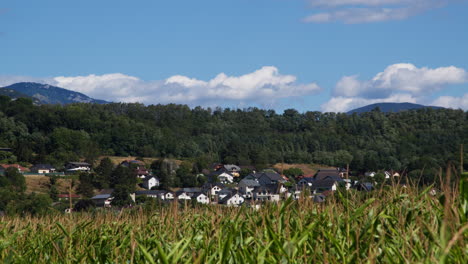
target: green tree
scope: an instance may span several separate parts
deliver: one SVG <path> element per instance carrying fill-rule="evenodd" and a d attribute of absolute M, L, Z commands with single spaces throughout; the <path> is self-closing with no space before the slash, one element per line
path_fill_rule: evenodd
<path fill-rule="evenodd" d="M 290 179 L 297 179 L 298 176 L 302 176 L 304 175 L 303 171 L 299 168 L 292 167 L 292 168 L 287 169 L 283 171 L 283 174 Z"/>
<path fill-rule="evenodd" d="M 117 207 L 127 206 L 132 204 L 134 203 L 130 196 L 131 193 L 133 192 L 129 186 L 120 184 L 116 186 L 115 187 L 112 195 L 114 198 L 112 201 L 111 205 Z"/>
<path fill-rule="evenodd" d="M 113 172 L 114 168 L 114 165 L 110 158 L 106 157 L 100 161 L 100 164 L 95 168 L 96 175 L 94 183 L 93 183 L 95 187 L 101 189 L 108 188 L 111 184 L 111 176 Z"/>
<path fill-rule="evenodd" d="M 11 188 L 17 192 L 22 193 L 26 190 L 26 181 L 24 175 L 19 172 L 17 168 L 11 167 L 10 167 L 6 169 L 5 174 L 6 179 L 9 181 L 10 187 Z"/>
<path fill-rule="evenodd" d="M 80 183 L 77 187 L 77 193 L 87 198 L 91 198 L 94 194 L 93 178 L 93 174 L 91 173 L 85 172 L 81 172 L 79 175 L 79 179 Z"/>

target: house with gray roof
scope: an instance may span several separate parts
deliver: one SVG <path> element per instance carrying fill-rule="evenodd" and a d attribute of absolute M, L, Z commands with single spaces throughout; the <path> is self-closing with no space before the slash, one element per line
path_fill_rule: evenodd
<path fill-rule="evenodd" d="M 252 192 L 255 188 L 260 186 L 260 185 L 257 179 L 251 180 L 253 179 L 244 179 L 240 181 L 238 185 L 239 191 L 243 194 L 245 198 L 251 198 L 252 194 Z"/>
<path fill-rule="evenodd" d="M 229 206 L 238 206 L 242 204 L 245 200 L 240 194 L 236 193 L 232 193 L 219 200 L 219 204 L 223 204 Z"/>
<path fill-rule="evenodd" d="M 252 196 L 254 201 L 279 201 L 280 199 L 280 190 L 281 186 L 277 184 L 271 184 L 267 185 L 263 185 L 255 188 L 252 193 L 254 195 Z"/>
<path fill-rule="evenodd" d="M 265 185 L 272 184 L 284 183 L 288 181 L 285 179 L 279 174 L 275 172 L 268 171 L 266 172 L 262 172 L 252 173 L 245 177 L 244 179 L 257 180 L 261 186 Z"/>

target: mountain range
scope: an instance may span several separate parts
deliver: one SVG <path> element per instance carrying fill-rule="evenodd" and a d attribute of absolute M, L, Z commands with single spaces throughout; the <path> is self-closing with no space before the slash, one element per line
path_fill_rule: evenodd
<path fill-rule="evenodd" d="M 37 83 L 27 82 L 20 82 L 1 88 L 0 89 L 0 95 L 5 95 L 14 98 L 18 98 L 22 97 L 27 98 L 31 98 L 35 104 L 60 104 L 83 103 L 91 103 L 104 104 L 109 102 L 101 100 L 91 98 L 84 94 L 77 92 L 72 91 L 62 88 L 50 85 Z"/>
<path fill-rule="evenodd" d="M 106 101 L 92 98 L 84 94 L 58 87 L 46 84 L 27 82 L 20 82 L 1 88 L 0 89 L 0 95 L 5 95 L 14 98 L 28 98 L 34 101 L 32 102 L 37 105 L 42 104 L 62 104 L 62 105 L 74 103 L 93 103 L 102 104 L 109 103 Z M 397 112 L 414 109 L 429 108 L 439 109 L 443 107 L 427 106 L 410 103 L 376 103 L 348 111 L 347 114 L 360 113 L 368 112 L 373 110 L 379 108 L 381 112 Z"/>
<path fill-rule="evenodd" d="M 382 112 L 388 113 L 389 112 L 397 112 L 409 110 L 419 109 L 424 108 L 441 109 L 444 107 L 428 106 L 418 104 L 410 103 L 404 102 L 406 103 L 377 103 L 358 108 L 352 110 L 347 112 L 347 114 L 360 113 L 369 112 L 377 108 Z"/>

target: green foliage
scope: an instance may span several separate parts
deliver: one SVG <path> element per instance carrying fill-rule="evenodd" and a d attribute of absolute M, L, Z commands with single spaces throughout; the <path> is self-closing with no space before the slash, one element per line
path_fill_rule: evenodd
<path fill-rule="evenodd" d="M 94 186 L 97 188 L 102 189 L 107 188 L 110 186 L 111 182 L 111 176 L 114 169 L 114 165 L 111 160 L 110 158 L 106 157 L 100 161 L 100 163 L 95 169 L 96 175 L 94 181 Z"/>
<path fill-rule="evenodd" d="M 120 184 L 115 186 L 112 195 L 114 198 L 112 201 L 112 206 L 117 207 L 127 206 L 133 204 L 133 202 L 130 196 L 131 193 L 133 193 L 133 188 L 127 185 L 124 185 Z"/>
<path fill-rule="evenodd" d="M 49 191 L 49 196 L 53 202 L 58 201 L 58 195 L 59 193 L 55 185 L 51 185 Z"/>
<path fill-rule="evenodd" d="M 117 166 L 113 171 L 111 175 L 110 182 L 110 186 L 114 188 L 117 186 L 128 186 L 129 190 L 129 192 L 133 192 L 135 190 L 135 186 L 137 182 L 137 178 L 135 172 L 130 168 L 123 166 Z"/>
<path fill-rule="evenodd" d="M 20 215 L 24 216 L 29 215 L 36 216 L 40 215 L 44 215 L 51 211 L 51 205 L 52 201 L 48 195 L 38 194 L 33 193 L 25 196 L 25 194 L 17 196 L 16 199 L 8 203 L 5 209 L 6 213 L 10 215 Z"/>
<path fill-rule="evenodd" d="M 90 199 L 81 199 L 74 205 L 73 210 L 73 211 L 77 212 L 90 211 L 95 208 L 95 206 L 94 202 Z"/>
<path fill-rule="evenodd" d="M 81 195 L 86 198 L 91 198 L 94 194 L 94 188 L 93 184 L 94 180 L 94 173 L 82 172 L 79 175 L 79 184 L 77 187 L 77 193 Z"/>
<path fill-rule="evenodd" d="M 0 100 L 0 146 L 14 148 L 14 156 L 20 161 L 45 162 L 60 166 L 65 162 L 85 157 L 89 161 L 94 161 L 99 153 L 122 156 L 159 156 L 163 158 L 182 158 L 194 161 L 193 173 L 198 174 L 216 160 L 243 165 L 255 165 L 258 171 L 278 162 L 297 163 L 313 163 L 343 167 L 349 163 L 351 169 L 361 172 L 372 170 L 394 170 L 410 172 L 417 169 L 430 171 L 445 167 L 449 161 L 458 167 L 460 160 L 458 155 L 460 144 L 468 145 L 468 113 L 460 110 L 442 109 L 423 109 L 392 113 L 385 113 L 377 111 L 353 115 L 330 113 L 310 112 L 300 113 L 293 109 L 287 109 L 281 114 L 274 111 L 255 108 L 239 109 L 205 109 L 198 107 L 191 109 L 187 106 L 174 104 L 164 105 L 121 104 L 117 103 L 102 105 L 91 104 L 55 105 L 35 106 L 24 100 Z M 177 179 L 173 175 L 178 168 L 161 172 L 164 178 L 168 178 L 167 187 L 176 184 Z M 427 177 L 422 182 L 434 180 Z"/>
<path fill-rule="evenodd" d="M 466 251 L 467 237 L 466 222 L 455 214 L 446 212 L 456 212 L 461 206 L 458 194 L 445 193 L 451 202 L 447 206 L 428 193 L 431 187 L 423 190 L 408 188 L 368 193 L 350 192 L 328 197 L 324 204 L 316 204 L 307 199 L 287 200 L 279 204 L 266 204 L 259 211 L 246 207 L 217 207 L 165 206 L 152 199 L 141 199 L 141 208 L 124 210 L 117 215 L 109 211 L 83 213 L 68 215 L 51 215 L 24 220 L 16 217 L 6 217 L 2 219 L 0 257 L 2 261 L 12 263 L 63 263 L 65 256 L 68 262 L 91 263 L 309 263 L 468 263 Z"/>
<path fill-rule="evenodd" d="M 19 193 L 23 193 L 26 189 L 26 181 L 23 174 L 20 173 L 17 168 L 11 167 L 10 167 L 6 169 L 5 173 L 5 177 L 8 181 L 9 188 L 10 188 L 14 191 Z"/>
<path fill-rule="evenodd" d="M 298 176 L 302 176 L 304 175 L 303 171 L 299 168 L 290 168 L 283 171 L 283 174 L 290 179 L 297 179 Z"/>

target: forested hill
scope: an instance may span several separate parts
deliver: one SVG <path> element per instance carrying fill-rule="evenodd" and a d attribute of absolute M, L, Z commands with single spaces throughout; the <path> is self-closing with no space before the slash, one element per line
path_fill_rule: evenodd
<path fill-rule="evenodd" d="M 91 98 L 84 94 L 66 89 L 45 84 L 26 82 L 19 82 L 21 83 L 16 83 L 3 88 L 2 89 L 9 91 L 15 91 L 18 93 L 34 98 L 33 100 L 37 100 L 41 104 L 59 104 L 82 103 L 94 103 L 103 104 L 108 102 L 103 100 L 99 100 Z M 25 97 L 23 96 L 16 96 L 19 97 Z"/>
<path fill-rule="evenodd" d="M 350 114 L 357 113 L 362 113 L 371 111 L 377 108 L 381 111 L 384 112 L 397 112 L 409 110 L 413 110 L 417 109 L 426 108 L 441 109 L 442 107 L 431 106 L 427 106 L 418 104 L 408 103 L 376 103 L 352 110 L 346 113 Z"/>
<path fill-rule="evenodd" d="M 94 104 L 48 105 L 34 106 L 28 98 L 12 101 L 6 96 L 0 98 L 0 147 L 13 147 L 18 160 L 32 162 L 44 162 L 60 165 L 67 161 L 76 160 L 80 157 L 94 158 L 99 154 L 116 155 L 157 156 L 199 159 L 229 163 L 263 165 L 284 161 L 288 163 L 316 163 L 339 166 L 349 163 L 353 170 L 365 170 L 388 169 L 409 171 L 416 175 L 435 175 L 440 167 L 446 167 L 447 160 L 459 165 L 459 149 L 461 142 L 468 146 L 468 112 L 448 109 L 426 109 L 406 111 L 398 113 L 385 113 L 374 111 L 358 115 L 312 112 L 301 113 L 290 109 L 281 114 L 274 111 L 251 108 L 244 110 L 190 108 L 184 105 L 156 105 L 146 106 L 139 104 Z"/>

